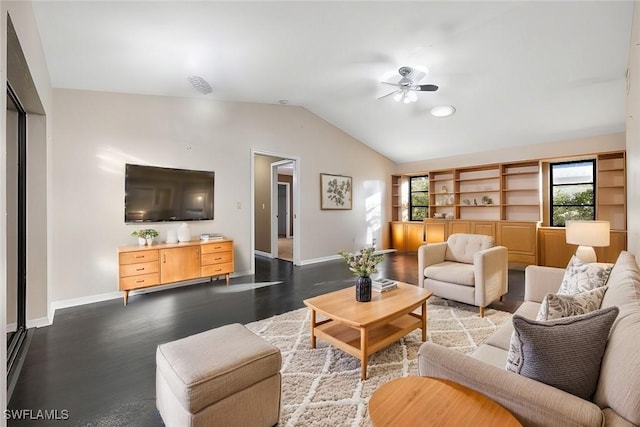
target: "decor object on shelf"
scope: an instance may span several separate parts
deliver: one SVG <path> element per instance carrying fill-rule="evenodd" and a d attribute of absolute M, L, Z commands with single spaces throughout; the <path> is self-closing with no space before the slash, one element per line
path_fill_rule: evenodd
<path fill-rule="evenodd" d="M 187 242 L 191 240 L 191 233 L 189 225 L 186 223 L 182 223 L 178 229 L 177 232 L 178 241 L 181 242 Z"/>
<path fill-rule="evenodd" d="M 576 252 L 576 256 L 586 263 L 590 263 L 598 261 L 593 247 L 607 247 L 610 243 L 610 223 L 607 221 L 595 221 L 573 220 L 568 220 L 566 223 L 566 243 L 578 245 Z"/>
<path fill-rule="evenodd" d="M 169 229 L 167 232 L 167 238 L 166 243 L 172 243 L 170 244 L 177 243 L 178 243 L 177 229 Z"/>
<path fill-rule="evenodd" d="M 360 302 L 367 302 L 371 300 L 372 282 L 370 276 L 372 274 L 378 272 L 376 265 L 383 261 L 384 255 L 382 254 L 374 255 L 375 247 L 368 247 L 360 250 L 360 252 L 355 254 L 344 251 L 339 251 L 339 253 L 345 261 L 353 273 L 358 276 L 356 283 L 356 300 Z"/>
<path fill-rule="evenodd" d="M 352 209 L 352 178 L 348 176 L 327 174 L 321 173 L 321 210 L 348 210 Z"/>
<path fill-rule="evenodd" d="M 482 197 L 481 202 L 484 205 L 492 205 L 493 203 L 493 202 L 490 196 L 485 195 L 485 196 Z"/>
<path fill-rule="evenodd" d="M 132 232 L 131 235 L 138 238 L 138 244 L 143 247 L 145 244 L 152 245 L 153 239 L 159 235 L 157 231 L 153 229 L 143 229 L 137 230 Z"/>
<path fill-rule="evenodd" d="M 469 199 L 463 199 L 463 204 L 468 205 L 472 204 L 471 203 Z"/>

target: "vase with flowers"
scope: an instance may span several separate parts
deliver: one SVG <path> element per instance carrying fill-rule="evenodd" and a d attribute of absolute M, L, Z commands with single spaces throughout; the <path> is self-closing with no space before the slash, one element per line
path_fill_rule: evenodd
<path fill-rule="evenodd" d="M 375 248 L 373 247 L 360 249 L 359 253 L 351 253 L 344 251 L 338 251 L 347 264 L 350 270 L 358 277 L 356 281 L 356 300 L 360 302 L 367 302 L 371 300 L 372 283 L 370 275 L 378 272 L 376 266 L 385 259 L 383 254 L 374 254 Z"/>

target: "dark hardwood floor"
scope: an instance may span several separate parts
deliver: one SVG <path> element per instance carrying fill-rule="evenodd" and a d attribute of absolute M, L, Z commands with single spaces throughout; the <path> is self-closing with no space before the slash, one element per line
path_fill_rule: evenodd
<path fill-rule="evenodd" d="M 68 410 L 68 419 L 54 424 L 81 426 L 162 426 L 162 421 L 155 407 L 155 353 L 157 345 L 230 323 L 247 323 L 303 307 L 303 299 L 353 285 L 354 279 L 343 261 L 338 260 L 294 268 L 290 262 L 256 257 L 256 275 L 233 278 L 228 289 L 223 280 L 182 287 L 130 297 L 128 306 L 123 306 L 121 299 L 57 310 L 53 326 L 36 329 L 21 373 L 8 406 L 12 410 L 46 410 L 57 410 L 62 417 Z M 417 258 L 414 254 L 388 254 L 380 267 L 380 276 L 417 284 Z M 513 312 L 524 299 L 524 275 L 522 271 L 510 270 L 510 294 L 490 307 Z M 50 425 L 51 421 L 9 419 L 9 426 Z M 282 282 L 269 286 L 258 287 L 267 282 Z"/>

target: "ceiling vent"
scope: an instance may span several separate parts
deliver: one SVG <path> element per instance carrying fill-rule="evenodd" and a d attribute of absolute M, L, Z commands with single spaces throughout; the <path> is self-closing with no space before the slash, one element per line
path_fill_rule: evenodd
<path fill-rule="evenodd" d="M 188 80 L 195 89 L 199 92 L 204 95 L 206 95 L 212 92 L 212 88 L 206 80 L 199 76 L 190 76 L 186 78 L 188 79 Z"/>

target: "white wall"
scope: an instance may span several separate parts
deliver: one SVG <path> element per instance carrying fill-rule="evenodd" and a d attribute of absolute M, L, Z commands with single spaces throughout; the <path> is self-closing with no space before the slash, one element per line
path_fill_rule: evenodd
<path fill-rule="evenodd" d="M 123 218 L 124 166 L 126 162 L 215 171 L 215 220 L 190 224 L 193 235 L 203 232 L 219 232 L 235 240 L 236 273 L 250 274 L 253 245 L 251 238 L 251 149 L 300 157 L 300 255 L 303 263 L 334 256 L 341 249 L 351 250 L 364 245 L 371 233 L 367 218 L 378 223 L 373 236 L 380 242 L 387 240 L 380 226 L 388 222 L 387 181 L 395 167 L 393 163 L 305 109 L 300 107 L 260 104 L 217 102 L 206 98 L 188 99 L 57 89 L 54 93 L 55 116 L 52 167 L 53 176 L 51 209 L 52 245 L 51 257 L 54 303 L 59 306 L 81 301 L 77 298 L 111 298 L 117 291 L 117 246 L 136 243 L 129 233 L 140 225 L 125 225 Z M 349 211 L 320 211 L 319 181 L 321 172 L 353 176 L 354 186 L 354 209 Z M 166 239 L 166 230 L 179 224 L 153 224 L 161 233 L 160 240 Z"/>
<path fill-rule="evenodd" d="M 632 32 L 629 54 L 629 78 L 627 100 L 626 137 L 627 161 L 627 206 L 628 228 L 628 250 L 640 258 L 640 1 L 636 0 L 634 4 L 634 12 Z"/>
<path fill-rule="evenodd" d="M 414 173 L 485 164 L 511 162 L 524 160 L 570 156 L 576 156 L 601 152 L 625 150 L 625 133 L 599 136 L 518 147 L 506 150 L 485 151 L 462 156 L 446 157 L 402 164 L 398 165 L 398 173 Z"/>

